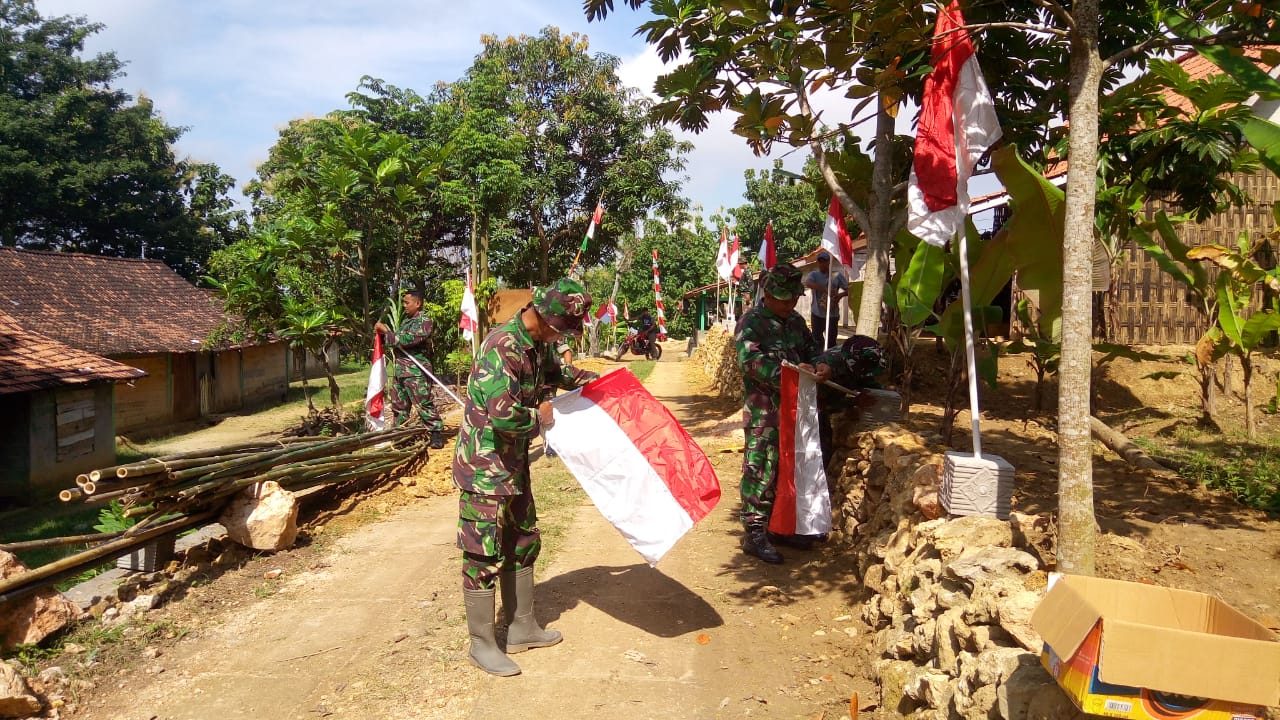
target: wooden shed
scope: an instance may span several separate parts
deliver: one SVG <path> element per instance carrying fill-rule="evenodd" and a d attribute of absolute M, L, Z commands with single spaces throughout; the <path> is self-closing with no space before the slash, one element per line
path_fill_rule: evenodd
<path fill-rule="evenodd" d="M 64 345 L 45 336 L 23 329 L 13 317 L 0 311 L 0 509 L 9 504 L 34 502 L 53 496 L 82 471 L 115 464 L 114 387 L 117 383 L 139 381 L 145 374 L 142 370 Z"/>
<path fill-rule="evenodd" d="M 28 331 L 36 331 L 73 348 L 100 355 L 144 371 L 146 376 L 128 385 L 116 386 L 114 408 L 116 433 L 146 436 L 170 431 L 176 424 L 257 404 L 282 400 L 287 391 L 291 360 L 285 342 L 236 345 L 211 341 L 226 320 L 217 298 L 192 285 L 160 261 L 0 248 L 0 306 Z"/>

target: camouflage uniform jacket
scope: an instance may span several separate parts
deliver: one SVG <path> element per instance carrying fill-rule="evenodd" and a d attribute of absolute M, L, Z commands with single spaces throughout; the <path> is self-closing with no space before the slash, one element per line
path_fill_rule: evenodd
<path fill-rule="evenodd" d="M 403 318 L 397 331 L 386 333 L 386 345 L 396 350 L 394 377 L 423 377 L 424 373 L 406 355 L 411 354 L 427 368 L 431 368 L 427 353 L 430 338 L 433 331 L 433 323 L 422 311 L 412 318 Z"/>
<path fill-rule="evenodd" d="M 562 365 L 552 346 L 532 339 L 523 322 L 523 313 L 532 311 L 528 307 L 487 337 L 481 347 L 470 378 L 453 464 L 453 481 L 461 490 L 486 495 L 517 495 L 528 491 L 527 460 L 529 441 L 540 433 L 536 408 L 554 386 L 571 390 L 599 377 L 596 373 Z"/>
<path fill-rule="evenodd" d="M 735 338 L 738 364 L 743 376 L 744 388 L 744 426 L 749 427 L 777 427 L 779 423 L 780 388 L 782 363 L 786 360 L 796 364 L 813 362 L 820 351 L 802 316 L 793 311 L 785 318 L 779 317 L 762 304 L 751 308 L 739 321 Z"/>

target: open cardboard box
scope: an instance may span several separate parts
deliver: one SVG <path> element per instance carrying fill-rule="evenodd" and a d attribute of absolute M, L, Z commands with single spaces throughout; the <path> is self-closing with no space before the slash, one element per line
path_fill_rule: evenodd
<path fill-rule="evenodd" d="M 1255 717 L 1262 706 L 1280 706 L 1280 643 L 1270 631 L 1218 599 L 1200 593 L 1108 579 L 1065 575 L 1056 577 L 1030 620 L 1045 642 L 1041 662 L 1084 712 L 1114 717 L 1166 719 L 1237 720 Z"/>

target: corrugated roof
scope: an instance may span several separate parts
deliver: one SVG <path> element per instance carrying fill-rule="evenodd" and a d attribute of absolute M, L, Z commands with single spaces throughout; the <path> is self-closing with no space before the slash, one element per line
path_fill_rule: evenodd
<path fill-rule="evenodd" d="M 0 248 L 0 309 L 14 317 L 24 327 L 70 346 L 102 355 L 199 351 L 212 331 L 219 327 L 225 317 L 215 297 L 195 287 L 160 261 L 109 257 L 74 253 L 30 251 Z"/>
<path fill-rule="evenodd" d="M 91 353 L 76 349 L 39 334 L 27 331 L 10 315 L 0 312 L 0 394 L 9 394 L 103 381 L 122 381 L 135 379 L 147 375 L 144 371 Z"/>

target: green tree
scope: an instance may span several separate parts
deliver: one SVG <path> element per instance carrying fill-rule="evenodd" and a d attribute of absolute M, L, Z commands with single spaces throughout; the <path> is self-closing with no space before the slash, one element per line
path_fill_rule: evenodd
<path fill-rule="evenodd" d="M 759 172 L 750 169 L 745 172 L 745 197 L 749 203 L 729 210 L 735 221 L 740 238 L 751 247 L 744 245 L 742 249 L 744 259 L 754 259 L 767 227 L 771 222 L 779 262 L 785 262 L 811 252 L 820 242 L 827 209 L 821 205 L 815 191 L 816 186 L 824 186 L 813 160 L 806 162 L 804 174 L 802 178 L 782 169 L 782 160 L 775 160 L 773 169 Z"/>
<path fill-rule="evenodd" d="M 133 98 L 111 84 L 122 76 L 123 63 L 111 52 L 81 58 L 85 40 L 103 27 L 79 17 L 42 18 L 31 0 L 0 1 L 0 198 L 0 245 L 161 259 L 189 278 L 199 277 L 209 252 L 239 238 L 242 219 L 227 207 L 226 193 L 234 183 L 214 166 L 176 159 L 172 147 L 184 130 L 166 124 L 147 97 Z"/>

